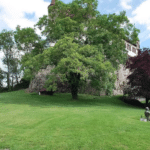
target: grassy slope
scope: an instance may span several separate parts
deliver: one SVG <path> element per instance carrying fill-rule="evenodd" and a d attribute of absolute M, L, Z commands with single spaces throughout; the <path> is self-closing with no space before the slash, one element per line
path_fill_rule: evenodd
<path fill-rule="evenodd" d="M 111 97 L 98 97 L 93 100 L 93 96 L 87 95 L 79 95 L 79 101 L 71 101 L 71 94 L 54 94 L 54 96 L 38 95 L 34 93 L 29 95 L 22 90 L 6 93 L 1 93 L 0 96 L 0 149 L 7 148 L 11 150 L 44 150 L 49 149 L 66 150 L 79 150 L 77 149 L 84 150 L 130 150 L 142 150 L 140 149 L 149 150 L 150 148 L 149 142 L 150 136 L 149 132 L 150 128 L 150 122 L 140 122 L 140 116 L 143 115 L 145 110 L 140 108 L 131 106 L 119 100 L 119 96 Z"/>

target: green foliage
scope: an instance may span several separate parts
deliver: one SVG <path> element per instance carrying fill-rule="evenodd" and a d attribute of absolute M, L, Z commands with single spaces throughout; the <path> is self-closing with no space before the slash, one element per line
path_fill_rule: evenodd
<path fill-rule="evenodd" d="M 4 31 L 3 29 L 1 33 L 0 34 L 0 50 L 3 50 L 4 52 L 5 53 L 13 47 L 14 43 L 13 38 L 12 40 L 13 35 L 13 31 L 8 31 L 4 29 Z"/>
<path fill-rule="evenodd" d="M 1 88 L 0 89 L 0 93 L 7 92 L 8 92 L 8 87 L 4 87 L 6 88 L 3 87 Z"/>
<path fill-rule="evenodd" d="M 41 37 L 40 37 L 36 34 L 34 29 L 30 28 L 26 28 L 20 29 L 20 27 L 17 27 L 15 32 L 15 40 L 17 44 L 18 49 L 22 50 L 26 52 L 27 52 L 22 58 L 20 62 L 21 64 L 21 68 L 19 69 L 24 71 L 24 78 L 31 81 L 35 76 L 35 75 L 40 68 L 43 67 L 42 62 L 40 60 L 42 59 L 37 60 L 36 57 L 34 59 L 33 57 L 39 54 L 42 54 L 44 50 L 46 47 L 46 40 L 42 40 Z M 23 44 L 24 44 L 24 47 L 20 45 Z M 32 48 L 33 47 L 35 48 Z"/>
<path fill-rule="evenodd" d="M 14 91 L 22 89 L 25 89 L 29 87 L 30 81 L 26 80 L 22 78 L 20 82 L 21 83 L 16 84 L 13 88 L 13 92 Z"/>
<path fill-rule="evenodd" d="M 130 24 L 125 11 L 121 12 L 120 11 L 120 15 L 111 14 L 107 15 L 101 15 L 96 9 L 98 2 L 97 0 L 74 0 L 72 3 L 66 4 L 58 0 L 56 0 L 55 5 L 49 8 L 49 16 L 44 15 L 35 26 L 37 26 L 47 38 L 46 41 L 57 42 L 54 47 L 46 49 L 43 52 L 31 57 L 31 54 L 27 59 L 22 61 L 24 66 L 26 67 L 25 73 L 28 78 L 33 77 L 33 72 L 38 71 L 42 66 L 47 65 L 54 65 L 55 67 L 47 77 L 47 82 L 46 80 L 45 86 L 47 90 L 57 90 L 57 75 L 59 75 L 62 82 L 69 81 L 72 87 L 75 85 L 79 87 L 82 81 L 91 80 L 91 85 L 97 89 L 102 90 L 106 90 L 107 94 L 111 96 L 116 78 L 116 75 L 113 73 L 119 68 L 119 64 L 125 64 L 127 57 L 127 52 L 125 49 L 125 45 L 122 39 L 126 40 L 131 38 L 134 43 L 138 38 L 138 30 Z M 82 38 L 82 35 L 86 37 L 85 42 Z M 83 29 L 87 26 L 87 30 Z M 130 32 L 133 32 L 131 37 Z M 112 41 L 112 44 L 109 42 Z"/>
<path fill-rule="evenodd" d="M 15 33 L 14 31 L 14 36 L 16 44 L 17 44 L 17 48 L 20 50 L 22 50 L 26 52 L 31 52 L 32 48 L 37 41 L 37 39 L 38 41 L 40 37 L 35 33 L 35 30 L 29 27 L 30 28 L 26 28 L 20 29 L 21 28 L 17 26 L 16 29 Z M 21 45 L 24 44 L 24 46 Z"/>
<path fill-rule="evenodd" d="M 2 86 L 2 82 L 4 78 L 5 78 L 4 73 L 0 67 L 0 89 Z"/>
<path fill-rule="evenodd" d="M 136 44 L 137 41 L 139 41 L 138 35 L 140 32 L 140 30 L 135 28 L 134 26 L 132 33 L 131 34 L 131 42 L 132 44 Z"/>
<path fill-rule="evenodd" d="M 47 78 L 46 85 L 47 87 L 50 83 L 51 84 L 47 89 L 47 90 L 51 90 L 51 89 L 55 90 L 57 89 L 55 81 L 57 81 L 56 75 L 59 73 L 60 75 L 61 73 L 60 80 L 63 82 L 67 80 L 66 77 L 67 75 L 69 78 L 70 72 L 73 72 L 81 75 L 81 80 L 85 80 L 89 78 L 89 74 L 93 74 L 96 72 L 100 72 L 98 76 L 100 77 L 100 73 L 103 72 L 113 72 L 114 70 L 109 61 L 104 62 L 104 58 L 105 58 L 98 50 L 95 46 L 87 45 L 80 47 L 79 44 L 73 43 L 73 38 L 67 36 L 57 42 L 53 48 L 50 48 L 44 51 L 43 55 L 44 61 L 45 64 L 49 62 L 49 63 L 54 65 L 56 66 L 55 68 L 51 70 L 51 74 Z M 74 84 L 76 82 L 75 79 L 71 80 L 70 84 Z"/>
<path fill-rule="evenodd" d="M 43 65 L 42 62 L 43 62 L 43 58 L 42 60 L 39 56 L 43 56 L 41 55 L 40 54 L 35 56 L 34 58 L 33 55 L 29 53 L 28 53 L 26 54 L 22 57 L 21 64 L 22 64 L 21 69 L 22 70 L 24 70 L 24 79 L 31 80 L 35 77 L 36 74 Z"/>
<path fill-rule="evenodd" d="M 46 40 L 39 40 L 38 43 L 34 43 L 34 48 L 31 52 L 31 55 L 35 56 L 36 55 L 43 53 L 44 50 L 46 46 Z"/>
<path fill-rule="evenodd" d="M 12 31 L 3 30 L 0 34 L 0 51 L 1 49 L 4 53 L 4 57 L 3 60 L 2 60 L 5 65 L 7 65 L 8 71 L 6 74 L 7 74 L 7 84 L 9 91 L 10 89 L 10 82 L 9 77 L 10 79 L 10 75 L 11 71 L 10 73 L 12 67 L 10 66 L 13 65 L 14 65 L 14 61 L 12 59 L 12 49 L 14 45 L 13 37 L 14 35 Z"/>

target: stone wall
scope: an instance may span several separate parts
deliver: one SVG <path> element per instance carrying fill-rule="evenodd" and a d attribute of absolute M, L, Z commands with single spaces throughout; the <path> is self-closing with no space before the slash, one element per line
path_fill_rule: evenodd
<path fill-rule="evenodd" d="M 45 69 L 41 69 L 39 73 L 38 71 L 38 73 L 35 77 L 31 82 L 28 89 L 29 92 L 36 92 L 43 88 L 46 78 L 46 76 L 49 72 L 50 74 L 51 69 L 55 68 L 52 66 L 47 66 L 47 68 Z"/>
<path fill-rule="evenodd" d="M 120 69 L 114 73 L 118 74 L 117 75 L 117 79 L 115 83 L 115 88 L 113 93 L 114 95 L 118 95 L 123 94 L 123 91 L 120 86 L 121 84 L 122 86 L 123 82 L 127 82 L 127 76 L 130 74 L 129 69 L 125 69 L 125 68 L 121 63 L 120 65 Z"/>
<path fill-rule="evenodd" d="M 40 89 L 43 89 L 44 84 L 46 79 L 46 75 L 50 73 L 51 69 L 55 67 L 53 66 L 48 66 L 46 67 L 48 68 L 44 69 L 39 70 L 42 72 L 38 72 L 38 73 L 32 81 L 29 86 L 28 91 L 31 92 L 37 92 L 37 94 Z M 118 95 L 123 94 L 123 92 L 120 86 L 120 85 L 124 83 L 122 82 L 127 82 L 127 76 L 130 74 L 129 69 L 125 69 L 123 65 L 120 65 L 120 67 L 119 71 L 114 72 L 117 74 L 117 79 L 115 83 L 115 87 L 116 87 L 113 91 L 113 95 Z M 90 80 L 88 80 L 87 85 L 83 85 L 85 86 L 79 88 L 79 93 L 84 94 L 88 94 L 101 95 L 105 95 L 105 91 L 100 92 L 91 87 L 90 86 Z M 66 90 L 66 86 L 62 87 L 62 85 L 60 90 L 59 88 L 57 92 L 63 92 L 67 93 L 66 92 L 70 93 L 70 90 L 67 88 Z"/>

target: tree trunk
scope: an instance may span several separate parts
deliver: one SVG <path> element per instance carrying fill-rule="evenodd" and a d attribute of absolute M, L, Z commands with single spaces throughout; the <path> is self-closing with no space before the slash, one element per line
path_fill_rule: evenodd
<path fill-rule="evenodd" d="M 77 96 L 78 92 L 78 88 L 77 85 L 73 84 L 72 83 L 71 88 L 72 99 L 77 100 L 78 98 L 78 94 Z"/>
<path fill-rule="evenodd" d="M 9 66 L 8 69 L 7 80 L 8 92 L 10 89 L 10 77 L 9 70 Z"/>
<path fill-rule="evenodd" d="M 71 90 L 72 98 L 73 100 L 77 100 L 78 98 L 78 94 L 77 96 L 78 92 L 80 78 L 80 74 L 74 73 L 70 73 L 70 77 L 69 82 L 71 85 Z"/>
<path fill-rule="evenodd" d="M 110 95 L 109 94 L 108 90 L 106 90 L 106 96 Z"/>
<path fill-rule="evenodd" d="M 18 78 L 16 73 L 15 77 L 16 75 L 16 81 L 18 85 Z"/>
<path fill-rule="evenodd" d="M 148 106 L 148 102 L 150 98 L 146 97 L 146 106 Z"/>
<path fill-rule="evenodd" d="M 31 78 L 30 81 L 31 86 L 30 90 L 31 88 L 30 92 L 32 92 L 32 85 L 33 83 Z"/>
<path fill-rule="evenodd" d="M 7 54 L 7 64 L 8 68 L 7 79 L 7 83 L 8 91 L 10 91 L 10 71 L 9 68 L 10 68 L 9 64 L 10 66 L 8 56 Z"/>
<path fill-rule="evenodd" d="M 13 90 L 13 75 L 12 77 L 12 92 Z"/>

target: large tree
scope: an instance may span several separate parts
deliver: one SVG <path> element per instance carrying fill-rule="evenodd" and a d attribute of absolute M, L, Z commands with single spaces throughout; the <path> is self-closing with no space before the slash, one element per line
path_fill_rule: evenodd
<path fill-rule="evenodd" d="M 57 77 L 58 74 L 62 82 L 67 81 L 70 83 L 71 87 L 72 98 L 77 100 L 77 96 L 80 80 L 84 80 L 88 79 L 90 73 L 91 74 L 106 74 L 104 75 L 108 77 L 108 72 L 114 72 L 114 69 L 109 61 L 104 61 L 104 55 L 100 52 L 98 51 L 97 47 L 89 45 L 87 45 L 80 47 L 80 45 L 76 43 L 73 43 L 74 38 L 70 34 L 70 38 L 68 34 L 67 36 L 66 36 L 62 39 L 57 42 L 54 47 L 52 47 L 44 51 L 43 53 L 31 58 L 30 61 L 35 62 L 32 64 L 38 71 L 38 66 L 40 69 L 40 66 L 44 64 L 48 65 L 52 65 L 57 66 L 51 71 L 51 75 L 48 75 L 48 79 L 46 82 L 46 87 L 50 92 L 51 88 L 54 92 L 57 88 L 56 85 Z M 28 61 L 25 62 L 29 62 L 29 59 Z M 100 47 L 99 50 L 101 49 Z"/>
<path fill-rule="evenodd" d="M 150 66 L 150 49 L 148 48 L 143 48 L 143 52 L 142 50 L 139 50 L 139 52 L 137 56 L 129 59 L 126 64 L 126 68 L 130 69 L 130 70 L 132 73 L 126 78 L 129 79 L 128 85 L 132 86 L 131 87 L 130 92 L 131 90 L 131 96 L 142 96 L 146 98 L 146 105 L 148 105 L 148 101 L 150 100 Z"/>
<path fill-rule="evenodd" d="M 90 79 L 92 87 L 93 85 L 97 90 L 103 89 L 108 91 L 106 92 L 112 94 L 112 92 L 116 78 L 115 71 L 119 68 L 119 64 L 125 64 L 127 57 L 127 52 L 125 49 L 125 45 L 122 39 L 126 40 L 130 37 L 129 33 L 133 31 L 133 25 L 129 23 L 129 21 L 125 14 L 125 12 L 121 12 L 120 15 L 111 14 L 107 15 L 102 15 L 96 10 L 97 4 L 98 6 L 97 0 L 93 1 L 89 0 L 75 0 L 71 3 L 65 4 L 58 0 L 56 0 L 55 5 L 49 8 L 49 14 L 47 17 L 46 15 L 39 19 L 39 22 L 35 25 L 42 30 L 42 34 L 46 36 L 49 41 L 53 42 L 57 42 L 53 48 L 49 48 L 42 53 L 35 56 L 27 60 L 28 64 L 31 65 L 38 70 L 43 65 L 54 65 L 55 67 L 47 77 L 46 88 L 50 91 L 51 89 L 56 90 L 56 74 L 59 75 L 62 81 L 69 81 L 71 88 L 72 98 L 77 99 L 78 88 L 81 80 L 85 80 Z M 131 39 L 138 38 L 136 34 L 132 34 L 136 37 Z M 140 31 L 138 30 L 134 30 L 137 34 Z M 29 73 L 29 68 L 28 71 L 26 69 L 26 73 Z M 24 64 L 28 65 L 24 60 Z M 122 24 L 125 27 L 121 28 Z M 34 61 L 34 64 L 29 64 Z M 84 40 L 83 35 L 86 39 Z"/>

